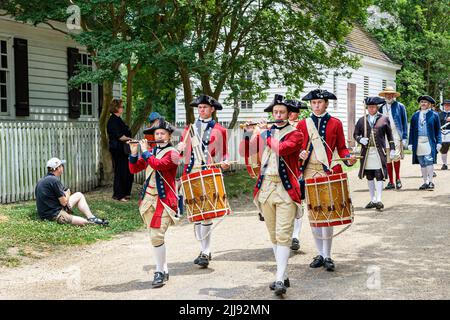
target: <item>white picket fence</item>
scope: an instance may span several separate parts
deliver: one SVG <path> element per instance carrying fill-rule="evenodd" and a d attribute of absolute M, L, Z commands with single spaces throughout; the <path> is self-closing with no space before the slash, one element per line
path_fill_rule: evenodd
<path fill-rule="evenodd" d="M 80 191 L 84 192 L 92 190 L 98 186 L 100 175 L 100 159 L 99 132 L 97 123 L 51 123 L 29 122 L 0 122 L 0 204 L 35 199 L 34 192 L 37 181 L 46 175 L 46 163 L 50 158 L 55 157 L 66 160 L 65 171 L 62 177 L 62 183 L 74 192 Z M 242 138 L 242 130 L 237 128 L 228 131 L 228 149 L 230 160 L 237 160 L 238 164 L 232 165 L 232 170 L 242 168 L 243 161 L 238 152 L 239 144 Z M 135 176 L 135 183 L 142 183 L 144 179 L 144 171 Z M 178 176 L 181 175 L 183 166 L 179 165 Z M 175 136 L 172 142 L 177 143 L 180 136 Z M 137 138 L 143 135 L 139 134 Z"/>

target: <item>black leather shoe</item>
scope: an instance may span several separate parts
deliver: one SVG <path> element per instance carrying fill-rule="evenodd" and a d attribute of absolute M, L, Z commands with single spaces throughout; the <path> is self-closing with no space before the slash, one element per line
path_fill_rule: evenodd
<path fill-rule="evenodd" d="M 333 260 L 330 258 L 326 258 L 324 261 L 324 269 L 325 267 L 327 271 L 334 271 L 335 267 Z"/>
<path fill-rule="evenodd" d="M 386 185 L 385 190 L 395 189 L 395 187 L 393 183 L 390 182 Z"/>
<path fill-rule="evenodd" d="M 433 191 L 435 187 L 434 183 L 430 182 L 428 185 L 428 186 L 427 190 L 432 191 Z"/>
<path fill-rule="evenodd" d="M 276 284 L 275 285 L 274 290 L 275 295 L 280 296 L 286 293 L 287 289 L 287 288 L 282 281 L 278 281 L 274 283 Z"/>
<path fill-rule="evenodd" d="M 371 209 L 376 207 L 376 204 L 374 202 L 370 201 L 365 207 L 367 209 Z"/>
<path fill-rule="evenodd" d="M 377 202 L 376 205 L 376 209 L 378 210 L 382 210 L 384 208 L 384 204 L 381 202 Z"/>
<path fill-rule="evenodd" d="M 258 215 L 259 217 L 259 221 L 265 221 L 265 220 L 261 213 L 259 211 Z"/>
<path fill-rule="evenodd" d="M 444 164 L 443 164 L 441 168 L 441 170 L 448 170 L 448 166 Z"/>
<path fill-rule="evenodd" d="M 288 278 L 284 280 L 284 285 L 286 288 L 290 287 L 290 283 L 289 278 Z M 269 285 L 270 290 L 275 290 L 276 281 L 275 283 L 275 281 L 273 282 Z"/>
<path fill-rule="evenodd" d="M 297 238 L 293 238 L 292 241 L 290 249 L 294 251 L 298 251 L 300 248 L 300 243 L 298 239 Z"/>
<path fill-rule="evenodd" d="M 423 185 L 419 187 L 419 190 L 424 190 L 428 189 L 429 184 L 425 183 Z"/>
<path fill-rule="evenodd" d="M 402 188 L 402 184 L 400 179 L 397 179 L 396 182 L 396 189 L 401 189 Z"/>
<path fill-rule="evenodd" d="M 199 264 L 200 258 L 202 254 L 202 252 L 200 252 L 199 256 L 194 260 L 194 264 Z M 212 260 L 212 256 L 210 252 L 209 255 L 209 260 Z"/>
<path fill-rule="evenodd" d="M 436 172 L 433 172 L 433 177 L 437 177 L 437 176 Z"/>
<path fill-rule="evenodd" d="M 210 256 L 202 253 L 199 258 L 198 265 L 204 268 L 208 267 L 210 258 Z"/>
<path fill-rule="evenodd" d="M 311 268 L 316 268 L 320 267 L 324 265 L 324 258 L 320 255 L 319 255 L 315 257 L 313 261 L 310 265 Z"/>
<path fill-rule="evenodd" d="M 161 272 L 155 272 L 154 275 L 154 280 L 152 282 L 152 288 L 158 288 L 163 286 L 165 281 L 165 274 Z"/>

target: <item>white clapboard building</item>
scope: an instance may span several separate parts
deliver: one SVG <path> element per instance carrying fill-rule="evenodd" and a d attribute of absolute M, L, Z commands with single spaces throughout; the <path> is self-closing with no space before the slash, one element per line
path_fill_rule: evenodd
<path fill-rule="evenodd" d="M 391 59 L 382 51 L 376 41 L 361 28 L 356 26 L 347 37 L 346 40 L 348 51 L 361 57 L 361 67 L 356 70 L 349 70 L 352 74 L 350 78 L 343 76 L 335 76 L 332 70 L 329 72 L 330 76 L 326 80 L 320 87 L 336 94 L 338 101 L 331 101 L 328 110 L 330 114 L 337 117 L 343 122 L 344 130 L 351 146 L 354 142 L 351 139 L 356 121 L 364 112 L 362 101 L 367 96 L 378 95 L 379 92 L 387 86 L 393 86 L 395 89 L 396 73 L 401 67 L 400 65 L 393 63 Z M 238 121 L 243 122 L 250 119 L 266 118 L 267 114 L 262 111 L 270 103 L 273 98 L 274 94 L 285 94 L 288 89 L 274 84 L 267 92 L 268 93 L 267 100 L 255 102 L 251 101 L 240 101 L 241 108 Z M 177 92 L 176 113 L 176 122 L 181 123 L 186 121 L 184 102 L 182 90 Z M 233 110 L 232 106 L 224 104 L 224 108 L 218 115 L 220 122 L 229 123 L 232 118 Z M 319 88 L 315 84 L 307 83 L 301 96 L 297 97 L 299 99 L 312 89 Z M 219 100 L 224 101 L 229 92 L 224 91 Z"/>
<path fill-rule="evenodd" d="M 59 157 L 67 160 L 66 170 L 62 180 L 74 191 L 87 191 L 97 186 L 99 175 L 99 135 L 98 124 L 102 95 L 102 87 L 96 84 L 86 83 L 79 88 L 69 90 L 68 81 L 79 63 L 95 67 L 84 47 L 73 41 L 70 37 L 43 24 L 36 26 L 19 22 L 8 16 L 0 16 L 0 203 L 5 203 L 34 198 L 34 188 L 37 180 L 45 174 L 45 162 L 52 157 Z M 121 97 L 121 85 L 116 83 L 114 90 L 114 97 Z M 64 23 L 52 22 L 58 29 L 67 30 Z"/>

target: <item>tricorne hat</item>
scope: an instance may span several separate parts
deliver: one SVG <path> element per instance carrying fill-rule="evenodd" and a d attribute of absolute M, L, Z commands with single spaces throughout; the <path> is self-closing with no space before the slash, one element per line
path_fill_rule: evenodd
<path fill-rule="evenodd" d="M 337 100 L 337 97 L 332 93 L 324 89 L 316 89 L 311 91 L 301 99 L 304 101 L 309 101 L 317 99 L 330 100 Z"/>
<path fill-rule="evenodd" d="M 217 100 L 210 96 L 202 94 L 202 95 L 199 96 L 190 103 L 190 106 L 197 107 L 198 107 L 199 104 L 207 104 L 215 108 L 215 110 L 222 110 L 223 108 L 222 106 Z"/>
<path fill-rule="evenodd" d="M 425 100 L 435 105 L 436 103 L 436 102 L 431 96 L 427 95 L 424 95 L 420 96 L 417 100 L 417 102 L 421 103 L 420 102 L 421 100 Z"/>
<path fill-rule="evenodd" d="M 146 134 L 154 134 L 154 132 L 158 129 L 164 129 L 168 131 L 171 135 L 175 130 L 175 128 L 168 122 L 162 117 L 159 120 L 154 126 L 144 129 L 143 133 Z"/>
<path fill-rule="evenodd" d="M 269 106 L 264 109 L 264 112 L 272 112 L 275 105 L 283 105 L 287 107 L 288 111 L 293 112 L 298 112 L 297 102 L 294 100 L 285 99 L 285 97 L 284 96 L 279 94 L 275 94 L 273 101 L 269 104 Z"/>
<path fill-rule="evenodd" d="M 376 96 L 373 97 L 366 97 L 364 100 L 364 102 L 366 106 L 373 105 L 377 105 L 379 107 L 383 106 L 386 102 L 383 98 Z"/>

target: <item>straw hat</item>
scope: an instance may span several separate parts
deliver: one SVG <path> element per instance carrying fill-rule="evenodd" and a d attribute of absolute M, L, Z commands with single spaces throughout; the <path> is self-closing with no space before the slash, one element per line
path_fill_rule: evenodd
<path fill-rule="evenodd" d="M 396 91 L 393 87 L 387 86 L 389 87 L 386 87 L 383 91 L 379 93 L 379 96 L 384 97 L 387 95 L 385 94 L 391 94 L 389 93 L 395 94 L 395 97 L 399 97 L 400 95 L 400 93 Z"/>

